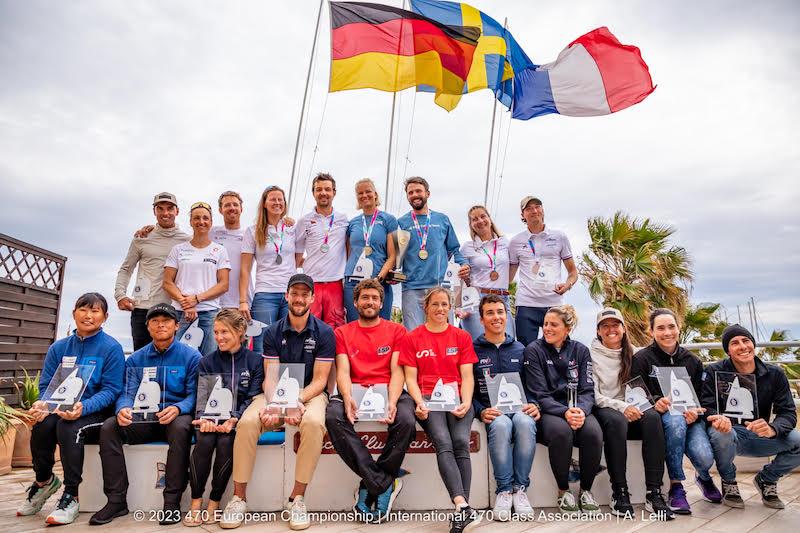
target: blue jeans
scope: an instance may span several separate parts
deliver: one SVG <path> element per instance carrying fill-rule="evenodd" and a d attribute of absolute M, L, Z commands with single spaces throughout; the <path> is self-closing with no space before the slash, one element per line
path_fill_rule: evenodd
<path fill-rule="evenodd" d="M 549 307 L 533 307 L 517 306 L 515 319 L 516 325 L 517 340 L 526 346 L 537 339 L 539 335 L 539 330 L 543 324 L 545 315 Z"/>
<path fill-rule="evenodd" d="M 484 333 L 484 328 L 481 324 L 479 310 L 476 308 L 475 310 L 470 312 L 469 315 L 461 320 L 461 328 L 470 333 L 470 334 L 474 342 L 480 335 Z M 508 296 L 501 296 L 505 303 L 507 319 L 506 326 L 506 333 L 513 338 L 515 337 L 514 321 L 510 309 Z"/>
<path fill-rule="evenodd" d="M 713 466 L 714 456 L 706 430 L 706 424 L 702 419 L 687 425 L 685 418 L 681 415 L 672 416 L 667 412 L 661 415 L 665 435 L 666 455 L 665 460 L 670 480 L 675 481 L 685 481 L 685 476 L 682 464 L 684 453 L 688 456 L 699 477 L 704 480 L 712 479 L 708 470 Z"/>
<path fill-rule="evenodd" d="M 794 429 L 786 437 L 763 438 L 739 425 L 734 425 L 731 431 L 727 433 L 722 433 L 713 428 L 709 427 L 708 432 L 720 476 L 725 481 L 732 482 L 736 481 L 736 467 L 733 461 L 736 455 L 755 457 L 767 457 L 775 454 L 774 459 L 768 464 L 764 466 L 760 473 L 763 480 L 770 483 L 777 483 L 781 477 L 791 472 L 795 467 L 800 466 L 800 431 Z"/>
<path fill-rule="evenodd" d="M 285 317 L 288 313 L 288 305 L 284 293 L 270 292 L 258 292 L 254 296 L 251 308 L 251 314 L 254 319 L 260 321 L 268 326 Z M 263 354 L 263 339 L 266 329 L 259 335 L 253 338 L 253 352 L 259 354 Z"/>
<path fill-rule="evenodd" d="M 536 448 L 536 423 L 533 418 L 521 412 L 500 415 L 486 426 L 488 441 L 488 449 L 494 472 L 494 476 L 497 484 L 496 493 L 505 492 L 511 492 L 519 488 L 526 491 L 531 482 L 529 477 Z"/>
<path fill-rule="evenodd" d="M 344 291 L 343 296 L 346 315 L 346 321 L 350 322 L 358 319 L 358 314 L 355 308 L 353 300 L 353 290 L 360 280 L 354 280 L 350 281 L 349 280 L 344 283 Z M 383 283 L 384 295 L 383 305 L 380 314 L 381 318 L 391 321 L 391 316 L 393 301 L 393 286 L 389 284 Z"/>
<path fill-rule="evenodd" d="M 219 310 L 215 309 L 216 310 L 198 311 L 198 326 L 203 332 L 203 339 L 199 349 L 200 353 L 205 356 L 213 352 L 217 347 L 213 332 L 213 327 L 214 319 Z M 179 327 L 175 339 L 180 340 L 185 331 L 186 331 L 192 323 L 184 320 L 184 311 L 177 311 L 179 322 Z"/>
<path fill-rule="evenodd" d="M 427 289 L 404 289 L 402 292 L 402 302 L 403 324 L 407 331 L 412 331 L 425 322 L 425 315 L 423 307 L 423 299 Z"/>

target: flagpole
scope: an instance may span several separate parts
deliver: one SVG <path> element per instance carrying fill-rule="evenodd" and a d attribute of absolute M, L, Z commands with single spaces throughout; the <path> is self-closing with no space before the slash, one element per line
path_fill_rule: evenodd
<path fill-rule="evenodd" d="M 385 204 L 388 205 L 390 194 L 389 184 L 390 180 L 391 160 L 392 152 L 393 138 L 397 93 L 394 91 L 392 101 L 392 108 L 390 122 L 390 130 L 387 160 L 386 180 L 385 195 Z"/>
<path fill-rule="evenodd" d="M 312 71 L 313 61 L 316 49 L 318 39 L 321 16 L 324 0 L 320 0 L 314 36 L 310 55 L 305 88 L 300 117 L 298 126 L 291 175 L 289 187 L 288 202 L 292 202 L 292 197 L 296 174 L 301 134 L 303 122 L 305 117 L 306 105 L 308 96 L 308 92 Z"/>
<path fill-rule="evenodd" d="M 484 196 L 484 206 L 488 208 L 488 197 L 489 181 L 493 148 L 493 141 L 495 126 L 497 103 L 497 96 L 495 93 L 492 116 L 488 155 L 487 162 L 486 176 Z M 499 74 L 502 84 L 503 65 L 501 64 L 501 69 Z M 506 29 L 507 25 L 507 18 L 505 18 L 503 28 Z"/>

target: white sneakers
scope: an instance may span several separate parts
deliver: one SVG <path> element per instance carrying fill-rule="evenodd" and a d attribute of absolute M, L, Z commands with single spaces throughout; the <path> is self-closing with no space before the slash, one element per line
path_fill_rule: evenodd
<path fill-rule="evenodd" d="M 222 517 L 219 523 L 220 527 L 224 529 L 229 529 L 238 528 L 242 523 L 245 517 L 246 509 L 246 501 L 242 500 L 239 496 L 234 495 L 226 506 L 223 512 Z"/>
<path fill-rule="evenodd" d="M 49 514 L 45 520 L 47 524 L 56 525 L 64 525 L 69 524 L 75 521 L 79 514 L 79 502 L 70 494 L 64 493 L 60 499 L 55 509 Z"/>
<path fill-rule="evenodd" d="M 310 526 L 310 522 L 303 496 L 295 496 L 292 502 L 289 503 L 288 507 L 290 512 L 289 527 L 293 530 L 304 530 Z"/>
<path fill-rule="evenodd" d="M 507 521 L 511 519 L 512 513 L 512 494 L 506 490 L 496 495 L 496 501 L 493 510 L 493 518 L 497 521 Z"/>
<path fill-rule="evenodd" d="M 493 516 L 495 521 L 507 521 L 512 519 L 512 511 L 518 515 L 533 515 L 533 509 L 523 488 L 518 488 L 513 494 L 507 491 L 501 492 L 496 495 L 496 501 L 493 510 Z"/>
<path fill-rule="evenodd" d="M 523 488 L 518 488 L 513 495 L 513 504 L 514 512 L 519 515 L 532 515 L 534 511 L 530 503 L 526 493 Z"/>
<path fill-rule="evenodd" d="M 17 510 L 17 516 L 29 516 L 37 513 L 41 510 L 48 498 L 54 494 L 62 485 L 61 481 L 57 476 L 53 475 L 51 481 L 46 485 L 40 486 L 34 481 L 28 489 L 26 498 Z"/>

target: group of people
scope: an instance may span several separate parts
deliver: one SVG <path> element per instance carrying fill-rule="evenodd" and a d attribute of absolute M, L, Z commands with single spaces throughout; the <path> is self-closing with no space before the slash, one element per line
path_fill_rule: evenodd
<path fill-rule="evenodd" d="M 153 199 L 157 224 L 138 231 L 117 279 L 116 298 L 120 309 L 130 309 L 135 352 L 125 361 L 120 344 L 101 330 L 108 315 L 107 301 L 98 293 L 84 294 L 74 305 L 75 334 L 54 343 L 47 354 L 39 388 L 44 394 L 59 364 L 95 366 L 82 398 L 68 411 L 50 410 L 45 402 L 37 402 L 31 444 L 36 478 L 17 514 L 35 515 L 62 484 L 53 473 L 55 443 L 60 444 L 65 488 L 47 523 L 70 524 L 78 514 L 84 438 L 99 438 L 106 505 L 91 517 L 90 524 L 105 524 L 127 513 L 127 480 L 122 443 L 168 441 L 162 522 L 193 526 L 218 521 L 223 528 L 239 527 L 247 510 L 247 485 L 254 470 L 257 442 L 262 433 L 290 424 L 299 428 L 294 484 L 286 506 L 292 530 L 310 526 L 304 495 L 314 476 L 326 433 L 341 459 L 361 480 L 354 493 L 354 511 L 367 523 L 386 520 L 403 485 L 403 460 L 420 424 L 435 448 L 439 473 L 453 504 L 451 532 L 471 530 L 482 518 L 469 504 L 471 483 L 470 428 L 475 418 L 485 424 L 496 486 L 494 518 L 504 520 L 534 512 L 526 494 L 537 441 L 547 446 L 561 511 L 594 513 L 600 509 L 591 492 L 604 450 L 612 487 L 612 513 L 633 516 L 626 474 L 627 439 L 642 439 L 647 509 L 663 521 L 691 511 L 684 489 L 683 455 L 692 461 L 704 499 L 743 507 L 736 480 L 735 455 L 776 456 L 754 479 L 765 505 L 782 508 L 776 481 L 800 463 L 800 434 L 788 382 L 779 367 L 764 364 L 756 355 L 753 336 L 739 325 L 723 332 L 723 347 L 730 357 L 704 369 L 699 359 L 679 345 L 679 320 L 669 309 L 655 309 L 649 317 L 653 343 L 637 351 L 629 342 L 622 313 L 610 307 L 597 314 L 597 336 L 588 347 L 569 337 L 578 320 L 574 309 L 560 300 L 578 279 L 569 243 L 564 233 L 545 227 L 541 200 L 524 197 L 519 208 L 527 228 L 510 240 L 502 236 L 483 206 L 468 210 L 472 241 L 460 245 L 448 216 L 428 209 L 429 188 L 424 178 L 410 178 L 405 185 L 411 211 L 399 219 L 379 210 L 378 196 L 370 179 L 357 182 L 356 195 L 362 213 L 350 220 L 332 208 L 336 181 L 321 173 L 311 185 L 317 207 L 298 221 L 288 219 L 284 191 L 270 186 L 261 196 L 257 224 L 243 231 L 239 225 L 242 199 L 230 190 L 218 199 L 225 227 L 212 227 L 212 207 L 200 201 L 189 209 L 193 235 L 182 234 L 174 222 L 179 210 L 174 195 L 162 192 Z M 717 412 L 715 372 L 733 372 L 755 376 L 759 418 L 742 423 Z M 377 459 L 365 446 L 355 429 L 358 407 L 353 388 L 385 385 L 387 441 Z M 235 389 L 231 417 L 213 421 L 196 415 L 198 380 L 204 374 L 228 374 Z M 124 386 L 125 376 L 142 374 L 142 368 L 163 377 L 163 393 L 152 421 L 133 421 L 136 388 Z M 267 407 L 280 365 L 301 364 L 304 370 L 297 410 L 280 415 Z M 671 415 L 673 391 L 660 389 L 656 368 L 684 367 L 702 407 Z M 397 247 L 392 235 L 399 228 L 410 232 L 403 268 L 403 326 L 389 320 Z M 450 261 L 460 264 L 458 277 L 481 293 L 478 309 L 459 309 L 443 282 Z M 519 408 L 503 411 L 490 392 L 502 375 L 522 386 Z M 625 399 L 625 385 L 638 376 L 652 394 L 653 408 L 640 408 Z M 442 384 L 454 384 L 451 410 L 433 409 L 433 398 Z M 578 447 L 579 491 L 573 494 L 569 487 L 573 447 Z M 507 285 L 519 273 L 514 325 L 511 321 Z M 247 324 L 253 319 L 266 324 L 248 349 Z M 187 484 L 191 484 L 192 508 L 182 515 L 179 502 Z M 179 341 L 194 323 L 203 333 L 201 342 Z M 234 495 L 222 510 L 220 501 L 232 475 Z M 717 489 L 708 471 L 716 460 L 723 491 Z M 125 295 L 136 264 L 139 269 L 132 298 Z M 665 462 L 670 481 L 666 501 L 661 491 Z M 205 510 L 203 495 L 210 475 L 211 493 Z M 454 313 L 461 319 L 461 328 L 452 325 Z M 255 285 L 250 282 L 255 259 Z M 336 387 L 328 385 L 334 371 Z"/>

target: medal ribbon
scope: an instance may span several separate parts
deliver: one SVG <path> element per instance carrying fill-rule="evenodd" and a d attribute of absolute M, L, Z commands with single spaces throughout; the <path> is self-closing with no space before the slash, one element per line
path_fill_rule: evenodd
<path fill-rule="evenodd" d="M 328 244 L 330 230 L 331 230 L 334 220 L 335 217 L 335 213 L 332 213 L 328 227 L 325 232 L 324 237 L 324 244 Z"/>
<path fill-rule="evenodd" d="M 425 226 L 424 231 L 425 232 L 421 231 L 420 226 L 417 219 L 416 215 L 412 210 L 411 214 L 414 224 L 417 233 L 420 240 L 420 250 L 425 250 L 426 245 L 429 232 L 431 213 L 428 214 Z"/>
<path fill-rule="evenodd" d="M 532 253 L 533 259 L 536 260 L 536 256 L 534 243 L 532 238 L 528 238 L 528 243 Z"/>
<path fill-rule="evenodd" d="M 369 246 L 370 239 L 379 210 L 376 209 L 372 216 L 369 226 L 367 228 L 366 216 L 362 213 L 363 224 L 362 229 L 363 234 L 365 242 L 365 246 Z"/>
<path fill-rule="evenodd" d="M 268 235 L 269 241 L 273 243 L 277 255 L 281 255 L 282 247 L 284 238 L 285 222 L 282 222 L 282 225 L 280 235 L 280 247 L 276 242 L 272 235 L 268 230 Z M 276 234 L 277 232 L 277 226 L 276 228 Z"/>
<path fill-rule="evenodd" d="M 494 245 L 492 254 L 490 255 L 483 245 L 479 249 L 486 255 L 489 260 L 491 270 L 496 272 L 496 265 L 497 243 L 497 239 L 494 239 Z"/>

